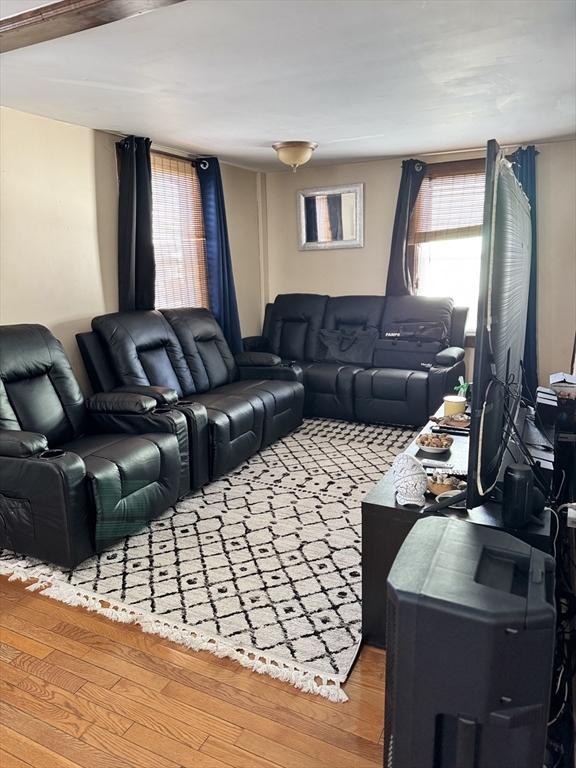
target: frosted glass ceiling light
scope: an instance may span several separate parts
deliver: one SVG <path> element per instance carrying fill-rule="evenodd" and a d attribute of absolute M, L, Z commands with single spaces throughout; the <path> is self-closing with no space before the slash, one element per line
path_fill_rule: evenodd
<path fill-rule="evenodd" d="M 277 152 L 278 158 L 281 162 L 291 167 L 294 173 L 299 166 L 303 165 L 309 161 L 312 155 L 313 151 L 317 148 L 318 144 L 313 142 L 303 141 L 287 141 L 273 144 L 273 149 Z"/>

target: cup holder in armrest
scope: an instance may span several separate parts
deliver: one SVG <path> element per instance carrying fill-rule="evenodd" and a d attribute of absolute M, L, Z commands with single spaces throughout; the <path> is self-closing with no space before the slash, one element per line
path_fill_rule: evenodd
<path fill-rule="evenodd" d="M 63 456 L 66 452 L 62 449 L 49 449 L 39 454 L 39 458 L 44 459 L 48 459 L 46 460 L 57 458 Z"/>
<path fill-rule="evenodd" d="M 157 414 L 167 413 L 171 412 L 173 410 L 173 406 L 167 406 L 163 405 L 163 406 L 156 407 L 153 412 Z"/>

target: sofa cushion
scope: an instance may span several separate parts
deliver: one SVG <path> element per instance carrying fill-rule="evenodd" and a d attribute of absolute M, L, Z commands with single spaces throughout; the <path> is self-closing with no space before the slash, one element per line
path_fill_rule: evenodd
<path fill-rule="evenodd" d="M 143 527 L 147 521 L 161 513 L 169 507 L 176 495 L 179 464 L 178 444 L 172 435 L 159 433 L 134 436 L 107 434 L 87 436 L 65 443 L 62 448 L 81 457 L 84 461 L 96 512 L 95 531 L 95 550 L 100 551 L 116 541 L 134 533 Z"/>
<path fill-rule="evenodd" d="M 115 313 L 97 317 L 92 322 L 92 327 L 103 340 L 108 350 L 119 381 L 122 385 L 150 385 L 167 387 L 176 391 L 179 397 L 196 392 L 196 386 L 175 333 L 162 314 L 156 311 L 137 312 Z"/>
<path fill-rule="evenodd" d="M 333 363 L 309 363 L 303 365 L 305 392 L 305 411 L 306 415 L 328 418 L 337 418 L 350 420 L 354 418 L 354 383 L 356 374 L 362 370 L 360 367 Z"/>
<path fill-rule="evenodd" d="M 162 313 L 173 329 L 180 343 L 197 392 L 204 392 L 234 381 L 238 376 L 237 366 L 219 325 L 210 311 L 204 308 L 162 309 Z"/>
<path fill-rule="evenodd" d="M 428 376 L 427 372 L 388 368 L 372 368 L 358 373 L 355 379 L 355 407 L 356 415 L 359 420 L 375 423 L 384 423 L 410 425 L 421 425 L 427 422 L 428 416 Z"/>
<path fill-rule="evenodd" d="M 277 296 L 269 312 L 267 312 L 263 335 L 269 339 L 271 351 L 286 360 L 311 361 L 317 357 L 317 333 L 323 326 L 324 314 L 328 297 L 324 295 L 312 294 L 285 294 Z"/>
<path fill-rule="evenodd" d="M 208 417 L 211 459 L 211 480 L 229 472 L 251 456 L 261 448 L 264 434 L 265 410 L 261 399 L 256 392 L 252 393 L 237 389 L 242 382 L 234 382 L 215 389 L 209 392 L 192 395 L 186 402 L 199 403 L 206 407 Z"/>
<path fill-rule="evenodd" d="M 304 403 L 304 386 L 296 380 L 275 380 L 263 379 L 261 380 L 241 380 L 227 386 L 227 391 L 238 395 L 252 397 L 255 393 L 262 402 L 265 412 L 262 447 L 270 445 L 299 427 L 302 422 Z"/>

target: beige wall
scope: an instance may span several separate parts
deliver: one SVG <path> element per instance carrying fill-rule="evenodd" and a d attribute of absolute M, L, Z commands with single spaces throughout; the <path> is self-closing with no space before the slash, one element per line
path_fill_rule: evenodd
<path fill-rule="evenodd" d="M 309 166 L 298 170 L 295 174 L 290 171 L 268 173 L 266 178 L 269 282 L 267 299 L 273 299 L 277 293 L 300 292 L 318 292 L 332 295 L 345 294 L 376 294 L 385 292 L 388 256 L 401 168 L 398 159 L 387 159 L 368 163 L 348 164 L 328 166 Z M 309 251 L 299 251 L 297 236 L 297 191 L 306 188 L 353 183 L 364 182 L 365 231 L 363 248 Z"/>
<path fill-rule="evenodd" d="M 114 136 L 85 128 L 3 108 L 0 112 L 0 323 L 36 322 L 48 326 L 63 342 L 82 384 L 86 387 L 87 381 L 74 336 L 77 332 L 90 329 L 90 320 L 96 315 L 117 310 L 117 180 Z M 242 330 L 244 334 L 254 334 L 260 331 L 261 305 L 257 184 L 258 173 L 228 165 L 221 165 Z"/>
<path fill-rule="evenodd" d="M 259 334 L 261 330 L 262 298 L 260 272 L 258 181 L 258 173 L 222 163 L 221 170 L 227 216 L 228 230 L 242 334 L 246 336 Z"/>
<path fill-rule="evenodd" d="M 539 375 L 541 383 L 547 383 L 550 372 L 569 371 L 576 327 L 576 141 L 540 145 L 537 165 L 538 286 Z"/>
<path fill-rule="evenodd" d="M 116 172 L 113 137 L 84 128 L 2 108 L 0 112 L 1 185 L 0 190 L 0 323 L 40 323 L 46 325 L 63 341 L 82 383 L 86 382 L 74 337 L 75 332 L 89 329 L 91 318 L 98 314 L 115 310 L 117 305 L 116 260 Z"/>
<path fill-rule="evenodd" d="M 289 171 L 268 173 L 266 177 L 268 277 L 265 287 L 265 300 L 273 299 L 276 294 L 288 292 L 320 292 L 332 295 L 379 294 L 385 291 L 390 246 L 402 159 L 392 158 L 363 163 L 304 167 L 294 174 Z M 568 368 L 576 323 L 576 141 L 541 144 L 537 168 L 539 271 L 539 345 L 541 382 L 545 383 L 550 372 Z M 298 251 L 296 192 L 304 188 L 364 182 L 365 232 L 365 248 L 325 251 Z M 478 156 L 478 153 L 460 153 L 429 158 L 434 162 Z M 467 363 L 473 358 L 468 353 Z"/>

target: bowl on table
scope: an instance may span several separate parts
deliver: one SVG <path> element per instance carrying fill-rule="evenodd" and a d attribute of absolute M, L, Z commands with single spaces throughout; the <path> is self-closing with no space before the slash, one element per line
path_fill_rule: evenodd
<path fill-rule="evenodd" d="M 435 482 L 430 478 L 428 480 L 428 489 L 433 496 L 438 496 L 444 493 L 456 490 L 456 486 L 451 483 L 447 483 Z"/>
<path fill-rule="evenodd" d="M 439 454 L 444 453 L 450 449 L 454 441 L 450 435 L 444 434 L 422 433 L 424 434 L 419 435 L 415 442 L 418 447 L 422 452 L 430 454 Z"/>
<path fill-rule="evenodd" d="M 466 488 L 466 482 L 459 478 L 452 476 L 445 470 L 437 470 L 432 472 L 432 474 L 428 476 L 428 491 L 437 497 L 443 494 L 462 491 Z"/>

